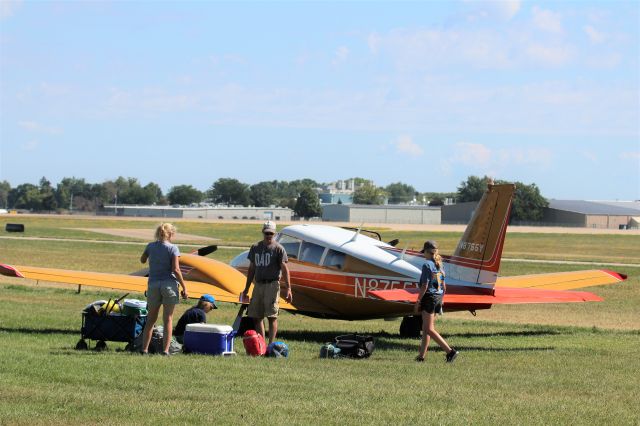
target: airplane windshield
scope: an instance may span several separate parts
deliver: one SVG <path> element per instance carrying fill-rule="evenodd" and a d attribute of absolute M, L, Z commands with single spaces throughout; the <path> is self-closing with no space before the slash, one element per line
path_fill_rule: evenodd
<path fill-rule="evenodd" d="M 307 242 L 303 242 L 301 250 L 300 260 L 316 264 L 320 264 L 325 248 L 319 245 L 313 243 Z"/>
<path fill-rule="evenodd" d="M 301 242 L 301 240 L 284 234 L 280 234 L 278 240 L 278 241 L 284 248 L 286 252 L 288 257 L 292 259 L 298 259 Z"/>

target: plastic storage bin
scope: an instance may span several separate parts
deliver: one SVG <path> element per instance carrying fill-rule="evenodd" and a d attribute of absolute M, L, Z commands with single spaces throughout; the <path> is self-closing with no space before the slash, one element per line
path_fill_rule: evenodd
<path fill-rule="evenodd" d="M 184 338 L 184 347 L 187 352 L 215 355 L 230 355 L 235 354 L 233 346 L 233 340 L 235 333 L 231 326 L 210 324 L 188 324 L 185 329 Z"/>

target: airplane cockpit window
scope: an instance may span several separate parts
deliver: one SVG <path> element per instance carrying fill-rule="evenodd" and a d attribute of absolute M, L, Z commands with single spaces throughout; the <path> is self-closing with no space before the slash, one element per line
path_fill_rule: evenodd
<path fill-rule="evenodd" d="M 301 240 L 284 234 L 279 234 L 278 241 L 284 248 L 287 254 L 288 258 L 294 259 L 298 259 L 299 255 L 299 251 L 301 244 Z"/>
<path fill-rule="evenodd" d="M 344 268 L 345 258 L 345 254 L 331 249 L 329 249 L 325 257 L 323 265 L 330 268 L 341 270 Z"/>
<path fill-rule="evenodd" d="M 300 260 L 316 264 L 320 264 L 321 259 L 325 249 L 325 247 L 313 243 L 307 242 L 303 242 L 302 245 L 300 255 Z"/>

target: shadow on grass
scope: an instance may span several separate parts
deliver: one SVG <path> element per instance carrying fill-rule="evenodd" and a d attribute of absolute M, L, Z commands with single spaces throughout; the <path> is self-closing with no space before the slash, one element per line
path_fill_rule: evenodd
<path fill-rule="evenodd" d="M 565 334 L 555 330 L 524 330 L 522 331 L 513 331 L 497 332 L 475 333 L 442 333 L 442 336 L 446 338 L 453 337 L 469 338 L 484 337 L 516 337 L 537 336 L 558 335 Z"/>
<path fill-rule="evenodd" d="M 23 334 L 44 334 L 42 335 L 54 334 L 75 335 L 79 336 L 80 334 L 79 330 L 60 329 L 52 328 L 44 328 L 40 329 L 32 328 L 14 328 L 0 327 L 0 332 L 16 333 Z"/>
<path fill-rule="evenodd" d="M 416 338 L 412 339 L 404 339 L 395 334 L 391 334 L 386 332 L 379 332 L 375 333 L 362 333 L 374 337 L 376 349 L 391 349 L 415 351 L 418 347 L 420 339 Z M 328 342 L 332 342 L 336 336 L 349 333 L 319 331 L 297 330 L 291 331 L 279 331 L 278 338 L 287 341 L 314 342 L 320 345 Z M 555 347 L 549 346 L 536 346 L 514 347 L 509 348 L 485 346 L 468 346 L 454 343 L 455 348 L 466 351 L 513 352 L 540 351 L 546 351 L 555 350 Z M 446 339 L 451 337 L 458 338 L 486 337 L 495 336 L 515 336 L 556 335 L 561 333 L 550 331 L 524 331 L 522 332 L 490 333 L 466 333 L 443 335 Z M 439 351 L 441 348 L 433 348 Z"/>

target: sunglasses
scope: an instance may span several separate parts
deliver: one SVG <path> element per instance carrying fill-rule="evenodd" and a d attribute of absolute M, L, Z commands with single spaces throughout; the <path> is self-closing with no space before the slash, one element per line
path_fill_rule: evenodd
<path fill-rule="evenodd" d="M 272 232 L 263 232 L 264 235 L 268 236 L 272 236 L 275 234 Z"/>

